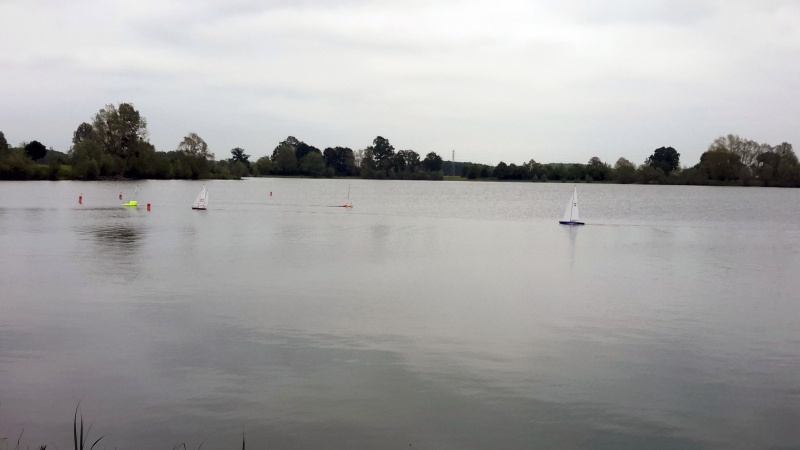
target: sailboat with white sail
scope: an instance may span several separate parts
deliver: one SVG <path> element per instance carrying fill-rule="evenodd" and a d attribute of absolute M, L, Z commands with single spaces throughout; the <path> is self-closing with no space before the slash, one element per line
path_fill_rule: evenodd
<path fill-rule="evenodd" d="M 579 214 L 578 200 L 577 191 L 577 186 L 576 186 L 571 197 L 566 209 L 563 219 L 559 223 L 563 225 L 584 225 L 585 223 L 580 221 Z"/>
<path fill-rule="evenodd" d="M 209 193 L 204 184 L 201 190 L 196 199 L 192 207 L 193 210 L 206 210 L 208 205 L 209 197 Z"/>

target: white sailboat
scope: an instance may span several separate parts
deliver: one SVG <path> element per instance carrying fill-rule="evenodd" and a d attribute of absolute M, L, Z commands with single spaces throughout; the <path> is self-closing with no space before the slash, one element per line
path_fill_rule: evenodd
<path fill-rule="evenodd" d="M 203 185 L 201 190 L 196 199 L 191 209 L 198 210 L 206 210 L 208 205 L 209 194 L 207 189 Z"/>
<path fill-rule="evenodd" d="M 565 214 L 563 218 L 559 223 L 563 225 L 584 225 L 584 222 L 581 222 L 579 218 L 579 213 L 577 191 L 577 186 L 574 190 L 566 209 Z"/>

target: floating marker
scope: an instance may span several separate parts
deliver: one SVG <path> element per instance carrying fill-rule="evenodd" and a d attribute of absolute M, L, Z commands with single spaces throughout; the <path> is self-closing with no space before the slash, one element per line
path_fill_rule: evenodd
<path fill-rule="evenodd" d="M 272 197 L 272 191 L 270 191 L 270 197 Z"/>
<path fill-rule="evenodd" d="M 120 193 L 119 196 L 119 200 L 122 200 L 123 196 L 122 198 L 122 193 Z"/>
<path fill-rule="evenodd" d="M 82 204 L 82 192 L 81 195 L 79 197 L 79 204 Z"/>
<path fill-rule="evenodd" d="M 149 212 L 151 209 L 151 204 L 149 203 L 147 203 L 147 211 Z"/>

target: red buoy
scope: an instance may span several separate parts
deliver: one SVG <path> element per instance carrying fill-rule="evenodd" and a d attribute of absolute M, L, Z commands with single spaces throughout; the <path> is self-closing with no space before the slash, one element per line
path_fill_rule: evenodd
<path fill-rule="evenodd" d="M 123 198 L 122 193 L 120 193 L 119 196 L 119 200 L 122 200 Z"/>
<path fill-rule="evenodd" d="M 150 211 L 151 210 L 151 206 L 150 203 L 147 203 L 147 211 Z"/>
<path fill-rule="evenodd" d="M 270 197 L 272 197 L 272 191 L 270 191 Z"/>
<path fill-rule="evenodd" d="M 82 204 L 82 193 L 79 197 L 79 204 Z"/>

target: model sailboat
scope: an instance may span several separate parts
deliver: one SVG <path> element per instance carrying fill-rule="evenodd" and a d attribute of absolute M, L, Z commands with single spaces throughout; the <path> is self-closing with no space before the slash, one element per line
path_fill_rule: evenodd
<path fill-rule="evenodd" d="M 353 205 L 350 201 L 350 185 L 348 185 L 348 188 L 347 201 L 344 205 L 340 205 L 339 207 L 348 208 L 352 208 L 353 206 Z"/>
<path fill-rule="evenodd" d="M 196 199 L 191 209 L 198 210 L 206 210 L 208 203 L 208 191 L 203 184 L 201 190 Z"/>
<path fill-rule="evenodd" d="M 563 218 L 559 223 L 563 225 L 584 225 L 584 222 L 581 222 L 579 218 L 579 213 L 577 193 L 577 186 L 574 190 L 566 209 L 565 214 Z"/>
<path fill-rule="evenodd" d="M 137 202 L 134 198 L 136 193 L 138 189 L 138 185 L 137 185 L 134 190 L 134 191 L 129 200 L 127 203 L 123 203 L 122 206 L 133 207 L 137 207 Z"/>

